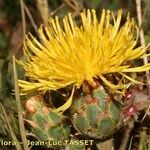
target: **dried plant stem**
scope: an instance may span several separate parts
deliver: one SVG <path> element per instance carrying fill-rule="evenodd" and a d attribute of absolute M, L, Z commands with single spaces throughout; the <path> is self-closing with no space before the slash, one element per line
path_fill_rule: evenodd
<path fill-rule="evenodd" d="M 21 13 L 22 19 L 23 33 L 23 39 L 25 39 L 26 31 L 26 25 L 25 16 L 24 5 L 23 0 L 20 0 Z"/>
<path fill-rule="evenodd" d="M 134 122 L 133 122 L 129 125 L 125 126 L 125 130 L 124 133 L 121 144 L 119 148 L 119 150 L 126 150 L 127 148 L 128 143 L 130 138 L 130 134 L 134 126 Z"/>
<path fill-rule="evenodd" d="M 49 10 L 48 1 L 46 0 L 36 0 L 37 7 L 41 15 L 43 21 L 45 25 L 47 25 L 49 17 Z"/>
<path fill-rule="evenodd" d="M 54 15 L 65 6 L 65 3 L 62 3 L 59 7 L 54 10 L 55 11 L 50 12 L 50 16 L 53 16 Z"/>
<path fill-rule="evenodd" d="M 147 133 L 146 128 L 142 128 L 144 129 L 140 132 L 140 139 L 138 147 L 138 150 L 148 150 L 146 145 L 146 141 L 147 137 L 146 138 L 147 134 L 146 131 Z"/>
<path fill-rule="evenodd" d="M 144 32 L 142 26 L 141 28 L 142 24 L 142 19 L 141 4 L 141 0 L 135 0 L 136 4 L 137 15 L 138 23 L 138 24 L 140 28 L 140 41 L 142 46 L 145 47 L 145 45 Z M 146 71 L 146 74 L 147 84 L 149 88 L 149 94 L 150 92 L 150 76 L 149 71 Z M 143 58 L 143 60 L 144 64 L 148 64 L 148 60 L 146 56 Z"/>
<path fill-rule="evenodd" d="M 15 85 L 15 95 L 17 107 L 18 113 L 19 126 L 20 130 L 21 137 L 23 144 L 24 150 L 29 150 L 26 137 L 26 132 L 25 130 L 23 117 L 22 112 L 21 100 L 20 99 L 19 93 L 18 80 L 16 66 L 15 62 L 15 58 L 13 55 L 13 70 Z"/>
<path fill-rule="evenodd" d="M 68 6 L 74 10 L 75 12 L 79 13 L 80 11 L 80 9 L 78 3 L 74 0 L 64 0 L 68 5 Z"/>
<path fill-rule="evenodd" d="M 38 36 L 39 34 L 37 30 L 37 26 L 28 8 L 24 2 L 24 5 L 25 11 L 33 27 L 33 28 L 37 34 Z"/>
<path fill-rule="evenodd" d="M 0 106 L 4 115 L 4 116 L 6 123 L 7 127 L 8 126 L 9 133 L 12 139 L 16 144 L 16 146 L 15 144 L 16 150 L 22 150 L 22 148 L 16 136 L 10 123 L 9 120 L 7 113 L 4 108 L 2 104 L 0 102 Z"/>
<path fill-rule="evenodd" d="M 150 113 L 150 105 L 149 105 L 145 113 L 145 114 L 142 119 L 141 122 L 143 122 L 148 113 L 149 111 Z"/>

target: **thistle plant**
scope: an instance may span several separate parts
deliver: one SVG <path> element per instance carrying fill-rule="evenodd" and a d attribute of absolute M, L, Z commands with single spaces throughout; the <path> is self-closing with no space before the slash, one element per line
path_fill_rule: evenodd
<path fill-rule="evenodd" d="M 72 93 L 69 99 L 61 107 L 53 109 L 53 112 L 62 113 L 67 109 L 71 109 L 72 119 L 72 123 L 77 130 L 82 134 L 95 138 L 100 138 L 102 139 L 112 135 L 121 124 L 121 120 L 122 109 L 119 103 L 120 100 L 114 98 L 116 93 L 124 94 L 125 90 L 132 84 L 141 84 L 141 82 L 137 81 L 132 74 L 149 70 L 150 68 L 150 64 L 143 65 L 135 67 L 131 64 L 133 60 L 141 59 L 148 49 L 148 45 L 146 48 L 137 45 L 139 30 L 134 20 L 128 14 L 125 23 L 121 25 L 122 15 L 122 10 L 118 10 L 117 16 L 112 12 L 108 10 L 103 10 L 100 19 L 96 17 L 96 12 L 93 8 L 92 10 L 85 10 L 80 14 L 81 20 L 81 24 L 79 27 L 69 12 L 61 21 L 57 16 L 49 19 L 49 23 L 46 27 L 42 26 L 39 29 L 40 40 L 39 40 L 29 33 L 26 37 L 24 44 L 24 53 L 26 60 L 20 62 L 25 70 L 25 75 L 29 80 L 27 81 L 19 80 L 19 85 L 21 89 L 21 93 L 26 94 L 31 93 L 36 91 L 44 93 L 50 90 L 56 91 L 60 89 L 65 88 L 70 85 L 72 86 Z"/>

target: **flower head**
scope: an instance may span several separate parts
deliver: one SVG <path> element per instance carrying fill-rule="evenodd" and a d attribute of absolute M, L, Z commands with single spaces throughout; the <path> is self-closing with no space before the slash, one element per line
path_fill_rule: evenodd
<path fill-rule="evenodd" d="M 150 69 L 150 64 L 132 68 L 128 62 L 132 60 L 141 58 L 145 52 L 146 48 L 139 47 L 135 47 L 137 43 L 138 35 L 138 29 L 133 19 L 130 19 L 129 14 L 125 23 L 121 26 L 122 11 L 120 9 L 115 17 L 114 13 L 108 10 L 103 10 L 99 20 L 96 16 L 96 12 L 94 9 L 85 11 L 80 14 L 82 23 L 79 27 L 73 19 L 70 13 L 64 18 L 61 22 L 56 15 L 55 19 L 50 18 L 48 27 L 41 26 L 39 29 L 39 32 L 41 40 L 40 42 L 30 34 L 26 38 L 24 46 L 24 50 L 27 61 L 22 63 L 25 70 L 25 75 L 30 78 L 30 82 L 21 80 L 19 82 L 22 92 L 27 93 L 36 90 L 43 91 L 52 90 L 56 90 L 67 86 L 73 83 L 76 87 L 80 87 L 83 83 L 85 81 L 92 85 L 95 81 L 94 80 L 99 78 L 103 82 L 112 89 L 116 90 L 125 88 L 125 85 L 119 82 L 115 85 L 108 80 L 104 75 L 111 74 L 119 74 L 125 78 L 132 82 L 137 82 L 126 74 L 128 73 L 145 71 Z"/>

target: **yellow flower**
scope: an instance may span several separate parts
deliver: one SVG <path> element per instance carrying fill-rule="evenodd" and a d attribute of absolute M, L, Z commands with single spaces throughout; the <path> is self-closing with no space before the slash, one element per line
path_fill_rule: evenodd
<path fill-rule="evenodd" d="M 108 80 L 105 75 L 110 74 L 114 74 L 116 73 L 127 79 L 131 82 L 138 82 L 127 75 L 127 73 L 138 72 L 146 71 L 150 69 L 150 64 L 132 68 L 128 62 L 132 60 L 141 58 L 144 54 L 147 49 L 148 48 L 136 47 L 137 42 L 139 30 L 136 25 L 133 19 L 130 19 L 129 14 L 126 21 L 123 26 L 121 23 L 122 12 L 120 9 L 118 12 L 117 17 L 115 17 L 114 13 L 108 10 L 103 10 L 100 20 L 96 16 L 96 11 L 94 9 L 85 11 L 80 14 L 82 23 L 79 27 L 73 19 L 70 13 L 60 22 L 59 18 L 56 15 L 55 19 L 50 18 L 48 27 L 40 26 L 39 31 L 41 41 L 36 39 L 30 33 L 26 38 L 24 46 L 24 50 L 27 61 L 22 63 L 25 70 L 25 74 L 30 80 L 30 82 L 28 81 L 19 80 L 19 84 L 23 93 L 31 92 L 37 90 L 43 92 L 50 90 L 56 90 L 67 86 L 73 84 L 77 87 L 80 87 L 83 83 L 85 81 L 92 85 L 94 84 L 94 79 L 100 79 L 107 86 L 113 90 L 121 90 L 127 86 L 120 82 L 116 86 Z"/>

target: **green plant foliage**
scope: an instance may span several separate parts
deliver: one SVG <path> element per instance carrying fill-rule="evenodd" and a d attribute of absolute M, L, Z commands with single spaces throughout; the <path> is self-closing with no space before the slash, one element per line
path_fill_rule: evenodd
<path fill-rule="evenodd" d="M 4 50 L 8 45 L 8 40 L 6 36 L 3 32 L 0 32 L 0 53 L 4 53 L 3 52 Z M 0 54 L 1 55 L 3 54 Z"/>

